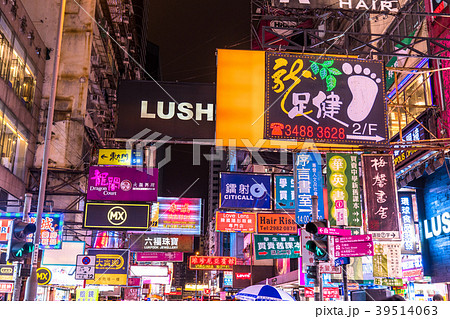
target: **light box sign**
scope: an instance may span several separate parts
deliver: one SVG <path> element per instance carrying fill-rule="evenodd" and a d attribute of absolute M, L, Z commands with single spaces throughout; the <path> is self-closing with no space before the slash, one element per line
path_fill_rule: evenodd
<path fill-rule="evenodd" d="M 375 246 L 373 258 L 373 277 L 395 277 L 400 278 L 402 277 L 401 254 L 401 244 L 398 242 L 385 242 L 383 243 L 375 243 Z"/>
<path fill-rule="evenodd" d="M 271 201 L 271 176 L 264 174 L 253 174 L 231 173 L 226 173 L 222 172 L 220 175 L 221 184 L 220 201 L 220 208 L 241 209 L 265 209 L 269 210 L 272 208 Z"/>
<path fill-rule="evenodd" d="M 152 262 L 156 261 L 171 262 L 182 262 L 183 260 L 183 252 L 137 252 L 136 255 L 136 261 L 139 262 Z"/>
<path fill-rule="evenodd" d="M 249 233 L 256 232 L 256 213 L 238 212 L 222 212 L 216 211 L 216 231 L 225 232 L 240 232 Z"/>
<path fill-rule="evenodd" d="M 189 263 L 189 268 L 192 270 L 232 270 L 234 265 L 236 265 L 236 257 L 220 256 L 190 256 Z"/>
<path fill-rule="evenodd" d="M 318 216 L 320 220 L 325 218 L 324 210 L 323 189 L 322 165 L 322 161 L 320 153 L 308 152 L 294 153 L 294 173 L 295 183 L 296 199 L 295 204 L 296 220 L 298 224 L 306 224 L 312 220 L 312 195 L 318 196 Z"/>
<path fill-rule="evenodd" d="M 359 164 L 359 155 L 355 154 L 331 153 L 327 153 L 327 177 L 329 217 L 330 225 L 333 226 L 339 225 L 346 226 L 362 226 L 361 206 L 360 201 Z"/>
<path fill-rule="evenodd" d="M 201 139 L 215 139 L 215 116 L 216 88 L 215 84 L 193 83 L 140 81 L 121 81 L 118 88 L 119 119 L 117 127 L 116 137 L 131 138 L 146 129 L 150 128 L 154 131 L 171 138 L 184 140 Z"/>
<path fill-rule="evenodd" d="M 320 8 L 339 9 L 358 10 L 363 11 L 370 10 L 383 11 L 398 12 L 399 8 L 399 0 L 385 0 L 379 2 L 375 0 L 341 0 L 337 1 L 331 0 L 309 0 L 305 1 L 293 0 L 272 0 L 271 2 L 274 7 L 285 9 L 287 8 L 304 9 Z"/>
<path fill-rule="evenodd" d="M 7 238 L 9 231 L 9 224 L 10 220 L 8 219 L 0 220 L 0 243 L 5 243 L 9 240 Z"/>
<path fill-rule="evenodd" d="M 150 205 L 148 204 L 109 203 L 86 203 L 84 215 L 83 227 L 86 228 L 123 230 L 147 230 L 149 226 L 149 221 Z"/>
<path fill-rule="evenodd" d="M 298 258 L 301 257 L 301 250 L 300 239 L 298 235 L 254 235 L 255 251 L 255 256 L 257 260 L 266 259 L 294 258 Z"/>
<path fill-rule="evenodd" d="M 295 213 L 257 213 L 258 229 L 257 233 L 286 234 L 298 234 L 298 229 L 297 224 L 295 220 Z"/>
<path fill-rule="evenodd" d="M 98 165 L 120 165 L 125 166 L 142 165 L 143 161 L 142 156 L 143 158 L 142 150 L 124 149 L 100 149 L 99 152 Z"/>
<path fill-rule="evenodd" d="M 86 280 L 86 285 L 102 285 L 125 286 L 128 284 L 127 278 L 129 261 L 129 250 L 113 249 L 87 249 L 87 255 L 96 255 L 95 276 L 94 280 Z"/>
<path fill-rule="evenodd" d="M 141 234 L 134 234 L 130 236 L 129 243 L 129 249 L 132 251 L 150 251 L 173 252 L 177 251 L 180 252 L 192 252 L 193 250 L 194 239 L 193 236 L 179 235 L 173 235 L 161 234 L 157 235 Z"/>
<path fill-rule="evenodd" d="M 89 169 L 89 175 L 87 197 L 88 200 L 101 201 L 134 201 L 149 202 L 157 200 L 158 180 L 158 168 L 146 168 L 142 170 L 132 167 L 108 166 L 91 166 Z"/>
<path fill-rule="evenodd" d="M 402 232 L 401 236 L 402 238 L 402 253 L 407 254 L 416 254 L 416 239 L 415 226 L 413 216 L 413 202 L 412 193 L 406 192 L 398 192 L 399 200 L 399 206 L 402 225 Z"/>
<path fill-rule="evenodd" d="M 387 113 L 385 101 L 384 66 L 382 61 L 355 59 L 338 57 L 267 52 L 266 57 L 266 87 L 264 139 L 291 139 L 299 141 L 310 139 L 320 143 L 337 143 L 361 145 L 387 143 L 388 139 L 387 122 Z"/>
<path fill-rule="evenodd" d="M 61 249 L 63 227 L 64 223 L 63 214 L 57 213 L 43 213 L 42 216 L 41 227 L 40 246 L 39 244 L 40 249 Z M 23 218 L 23 213 L 0 213 L 0 219 L 4 222 L 10 220 Z M 36 223 L 36 213 L 29 213 L 29 223 Z M 28 242 L 32 242 L 33 238 L 33 235 L 29 235 L 27 239 Z"/>
<path fill-rule="evenodd" d="M 274 175 L 275 199 L 275 210 L 295 210 L 295 190 L 294 177 L 291 175 Z"/>
<path fill-rule="evenodd" d="M 368 217 L 368 233 L 373 235 L 373 240 L 400 240 L 400 232 L 397 194 L 392 155 L 386 154 L 362 154 L 363 181 L 365 205 Z"/>
<path fill-rule="evenodd" d="M 201 235 L 201 229 L 202 199 L 198 198 L 194 198 L 158 197 L 158 202 L 152 205 L 152 221 L 151 232 L 155 234 L 168 234 L 191 235 Z"/>

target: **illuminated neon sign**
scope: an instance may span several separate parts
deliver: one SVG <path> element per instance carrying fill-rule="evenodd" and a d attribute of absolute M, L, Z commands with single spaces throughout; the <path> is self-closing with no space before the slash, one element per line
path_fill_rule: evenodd
<path fill-rule="evenodd" d="M 226 270 L 232 270 L 234 265 L 236 264 L 236 257 L 218 256 L 190 256 L 189 264 L 189 268 L 193 270 L 198 269 L 205 269 Z"/>

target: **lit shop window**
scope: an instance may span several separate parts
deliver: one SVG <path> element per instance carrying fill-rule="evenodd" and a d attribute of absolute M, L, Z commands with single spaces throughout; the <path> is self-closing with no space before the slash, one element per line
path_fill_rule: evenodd
<path fill-rule="evenodd" d="M 2 16 L 0 16 L 0 77 L 9 83 L 17 96 L 23 99 L 27 108 L 31 110 L 34 97 L 36 83 L 35 76 L 36 72 L 31 63 L 27 63 L 27 56 L 24 49 L 17 39 L 14 40 L 14 35 L 13 33 Z"/>
<path fill-rule="evenodd" d="M 431 98 L 430 84 L 429 81 L 428 74 L 424 73 L 419 75 L 402 87 L 398 95 L 398 102 L 397 99 L 397 95 L 394 94 L 391 99 L 390 103 L 399 104 L 407 106 L 405 111 L 405 107 L 397 107 L 390 109 L 389 120 L 389 133 L 390 139 L 399 132 L 399 127 L 403 128 L 412 121 L 426 109 L 426 108 L 420 106 L 432 105 Z"/>
<path fill-rule="evenodd" d="M 26 152 L 28 144 L 26 132 L 17 122 L 12 114 L 5 107 L 3 103 L 0 103 L 0 143 L 1 165 L 8 169 L 17 176 L 22 179 L 24 178 Z"/>

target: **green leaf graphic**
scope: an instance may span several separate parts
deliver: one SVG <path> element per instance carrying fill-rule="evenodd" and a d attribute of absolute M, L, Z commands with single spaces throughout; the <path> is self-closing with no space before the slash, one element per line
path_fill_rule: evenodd
<path fill-rule="evenodd" d="M 334 60 L 327 60 L 329 61 L 325 61 L 322 65 L 325 67 L 327 67 L 327 68 L 332 66 L 334 62 Z"/>
<path fill-rule="evenodd" d="M 330 74 L 335 75 L 341 75 L 342 73 L 342 72 L 335 68 L 329 68 L 328 70 Z"/>
<path fill-rule="evenodd" d="M 317 62 L 316 64 L 315 62 L 311 64 L 311 69 L 315 75 L 317 75 L 319 71 L 319 65 L 318 67 Z"/>
<path fill-rule="evenodd" d="M 326 77 L 327 91 L 330 91 L 335 88 L 336 84 L 336 78 L 332 75 L 330 75 Z"/>
<path fill-rule="evenodd" d="M 328 75 L 327 68 L 322 68 L 320 71 L 320 75 L 321 79 L 325 79 L 327 76 Z"/>

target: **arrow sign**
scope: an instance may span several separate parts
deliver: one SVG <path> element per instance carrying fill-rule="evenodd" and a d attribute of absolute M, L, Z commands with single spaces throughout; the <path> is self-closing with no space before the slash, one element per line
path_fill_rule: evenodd
<path fill-rule="evenodd" d="M 354 242 L 352 243 L 335 243 L 335 256 L 338 257 L 357 257 L 369 255 L 373 255 L 374 249 L 373 251 L 374 246 L 372 242 Z"/>
<path fill-rule="evenodd" d="M 347 229 L 333 228 L 328 228 L 318 227 L 318 234 L 338 236 L 351 236 L 351 230 Z"/>
<path fill-rule="evenodd" d="M 378 142 L 383 140 L 386 139 L 378 135 L 374 136 L 355 135 L 354 135 L 347 135 L 347 139 L 365 140 L 375 141 Z"/>
<path fill-rule="evenodd" d="M 337 244 L 342 243 L 349 243 L 368 242 L 372 242 L 372 236 L 371 234 L 367 234 L 365 235 L 357 235 L 345 237 L 339 237 L 335 239 L 335 243 Z"/>

